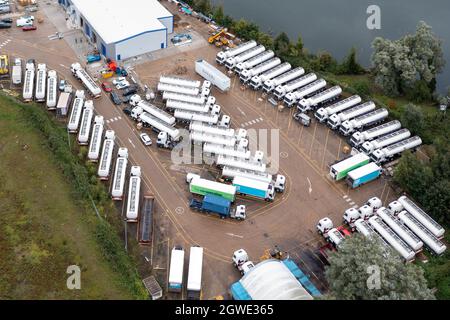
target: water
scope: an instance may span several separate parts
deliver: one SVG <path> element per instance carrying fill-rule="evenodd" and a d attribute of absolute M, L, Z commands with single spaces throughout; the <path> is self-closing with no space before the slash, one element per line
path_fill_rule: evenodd
<path fill-rule="evenodd" d="M 372 53 L 371 43 L 375 37 L 379 36 L 394 40 L 414 31 L 419 21 L 423 20 L 432 27 L 433 32 L 443 41 L 443 48 L 445 59 L 447 63 L 444 71 L 438 77 L 438 91 L 443 93 L 450 84 L 450 24 L 448 16 L 450 12 L 450 1 L 446 0 L 344 0 L 213 0 L 214 4 L 222 3 L 226 13 L 237 19 L 243 18 L 257 23 L 262 30 L 275 35 L 284 30 L 294 42 L 301 34 L 305 48 L 314 53 L 320 50 L 326 50 L 339 60 L 343 59 L 348 53 L 352 46 L 357 47 L 359 62 L 365 66 L 370 66 L 370 57 Z M 381 30 L 369 30 L 366 26 L 366 21 L 369 16 L 366 12 L 368 5 L 378 5 L 381 10 Z"/>

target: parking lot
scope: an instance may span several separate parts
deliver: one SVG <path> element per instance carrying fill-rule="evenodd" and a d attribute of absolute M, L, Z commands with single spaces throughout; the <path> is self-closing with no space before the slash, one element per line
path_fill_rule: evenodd
<path fill-rule="evenodd" d="M 103 92 L 102 97 L 94 102 L 96 112 L 104 116 L 107 128 L 115 130 L 119 146 L 128 148 L 131 162 L 142 167 L 144 191 L 155 194 L 157 204 L 156 208 L 153 245 L 142 249 L 142 255 L 147 258 L 148 273 L 151 265 L 163 288 L 166 284 L 168 258 L 171 248 L 177 244 L 187 248 L 193 245 L 199 245 L 205 248 L 206 258 L 204 263 L 203 298 L 208 299 L 217 295 L 227 296 L 228 287 L 240 277 L 231 264 L 231 256 L 235 250 L 244 247 L 254 261 L 258 261 L 265 249 L 272 248 L 276 245 L 289 252 L 302 269 L 321 290 L 326 288 L 322 273 L 324 265 L 314 253 L 323 241 L 315 232 L 315 225 L 319 219 L 328 216 L 337 224 L 341 221 L 344 210 L 353 206 L 361 206 L 369 197 L 378 196 L 386 204 L 396 197 L 385 177 L 351 191 L 344 182 L 335 183 L 328 176 L 328 165 L 344 156 L 343 151 L 346 141 L 325 126 L 313 120 L 310 127 L 304 127 L 292 119 L 293 109 L 278 110 L 257 92 L 248 89 L 242 90 L 238 79 L 233 76 L 231 92 L 222 93 L 215 89 L 211 90 L 225 114 L 231 115 L 233 129 L 242 127 L 248 130 L 279 129 L 279 148 L 270 148 L 267 155 L 272 159 L 279 159 L 279 172 L 287 177 L 287 188 L 283 194 L 279 194 L 273 203 L 257 202 L 238 198 L 237 202 L 246 204 L 248 208 L 248 220 L 241 222 L 224 220 L 190 211 L 188 206 L 189 192 L 185 179 L 186 172 L 199 173 L 213 180 L 218 174 L 218 170 L 207 165 L 174 165 L 171 160 L 170 151 L 158 149 L 154 146 L 146 147 L 141 143 L 135 123 L 124 114 L 121 106 L 113 105 L 108 95 Z M 53 69 L 81 90 L 81 85 L 72 78 L 69 68 L 71 63 L 84 59 L 79 43 L 74 42 L 79 32 L 68 29 L 64 19 L 64 14 L 53 1 L 51 6 L 39 12 L 46 19 L 38 29 L 29 33 L 16 28 L 0 31 L 0 43 L 7 43 L 0 49 L 14 57 L 25 59 L 34 58 L 38 62 L 47 63 L 48 69 Z M 175 32 L 184 32 L 187 24 L 195 33 L 193 42 L 177 48 L 159 51 L 151 58 L 136 61 L 130 66 L 137 82 L 154 89 L 160 74 L 174 74 L 184 66 L 187 72 L 178 76 L 201 79 L 194 71 L 194 60 L 204 58 L 213 65 L 218 48 L 207 43 L 207 25 L 196 19 L 182 15 L 180 26 Z M 77 35 L 60 40 L 50 40 L 49 36 L 58 32 Z M 173 5 L 164 2 L 173 13 L 177 12 Z M 156 135 L 149 130 L 145 130 L 155 142 Z M 167 296 L 174 299 L 182 298 L 185 294 Z M 270 154 L 271 149 L 276 150 L 276 154 Z"/>

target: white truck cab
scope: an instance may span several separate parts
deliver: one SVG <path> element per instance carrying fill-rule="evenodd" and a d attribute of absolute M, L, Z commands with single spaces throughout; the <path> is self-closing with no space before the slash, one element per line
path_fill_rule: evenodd
<path fill-rule="evenodd" d="M 381 207 L 382 207 L 382 201 L 377 197 L 373 197 L 368 200 L 366 204 L 370 206 L 371 207 L 373 211 L 375 211 Z"/>
<path fill-rule="evenodd" d="M 187 173 L 186 177 L 186 181 L 187 183 L 191 183 L 191 181 L 195 178 L 200 178 L 200 175 L 192 173 Z"/>
<path fill-rule="evenodd" d="M 403 206 L 399 201 L 395 200 L 396 201 L 392 201 L 388 206 L 388 208 L 392 213 L 392 214 L 396 215 L 402 211 L 404 210 Z"/>
<path fill-rule="evenodd" d="M 239 220 L 245 220 L 246 218 L 246 206 L 244 205 L 238 205 L 235 210 L 236 211 L 232 212 L 232 218 Z M 201 177 L 199 176 L 194 174 L 190 174 L 194 176 Z M 192 181 L 192 176 L 191 179 Z M 188 180 L 188 177 L 187 178 Z"/>
<path fill-rule="evenodd" d="M 234 266 L 238 268 L 242 275 L 244 275 L 249 271 L 255 266 L 252 261 L 249 261 L 249 257 L 247 253 L 244 249 L 240 249 L 236 251 L 235 251 L 232 258 Z"/>
<path fill-rule="evenodd" d="M 280 193 L 285 191 L 285 185 L 286 179 L 284 175 L 283 175 L 278 174 L 276 177 L 275 184 L 274 183 L 275 191 Z"/>
<path fill-rule="evenodd" d="M 137 105 L 141 100 L 142 102 L 142 98 L 137 94 L 135 94 L 130 97 L 129 104 L 132 106 L 137 106 Z"/>
<path fill-rule="evenodd" d="M 374 215 L 375 210 L 370 205 L 366 204 L 362 206 L 358 209 L 358 210 L 360 214 L 360 218 L 364 219 L 362 220 L 367 220 Z M 378 205 L 377 203 L 376 205 Z"/>
<path fill-rule="evenodd" d="M 221 119 L 218 125 L 220 127 L 227 128 L 231 127 L 230 126 L 231 119 L 230 116 L 226 115 L 222 115 Z"/>
<path fill-rule="evenodd" d="M 331 219 L 327 217 L 326 217 L 322 219 L 321 219 L 316 226 L 317 230 L 318 230 L 319 234 L 326 236 L 327 233 L 334 227 Z"/>
<path fill-rule="evenodd" d="M 349 208 L 344 212 L 343 219 L 344 223 L 345 223 L 350 226 L 353 227 L 355 221 L 359 219 L 360 217 L 360 211 L 354 208 Z"/>
<path fill-rule="evenodd" d="M 158 133 L 157 140 L 157 147 L 169 149 L 173 147 L 173 142 L 171 138 L 167 132 L 162 131 Z"/>
<path fill-rule="evenodd" d="M 251 269 L 255 267 L 254 263 L 252 261 L 248 261 L 246 262 L 240 267 L 240 271 L 242 275 L 244 275 L 248 273 Z"/>

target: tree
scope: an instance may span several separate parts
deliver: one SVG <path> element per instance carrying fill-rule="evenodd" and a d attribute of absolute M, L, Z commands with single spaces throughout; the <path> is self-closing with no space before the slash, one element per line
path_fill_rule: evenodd
<path fill-rule="evenodd" d="M 423 132 L 425 126 L 425 122 L 424 115 L 421 108 L 415 105 L 411 104 L 407 104 L 404 108 L 400 118 L 403 127 L 407 128 L 414 134 L 421 135 Z"/>
<path fill-rule="evenodd" d="M 268 34 L 263 32 L 259 32 L 258 39 L 258 43 L 264 45 L 264 46 L 267 50 L 273 48 L 273 41 L 272 37 Z"/>
<path fill-rule="evenodd" d="M 450 224 L 450 180 L 446 179 L 441 180 L 437 180 L 427 188 L 423 203 L 425 204 L 425 208 L 429 214 L 441 223 Z"/>
<path fill-rule="evenodd" d="M 340 66 L 340 72 L 346 74 L 352 74 L 356 75 L 358 74 L 362 74 L 366 71 L 365 70 L 357 61 L 357 57 L 356 48 L 352 47 L 349 54 L 344 60 L 342 64 Z"/>
<path fill-rule="evenodd" d="M 369 85 L 367 81 L 357 81 L 353 86 L 353 87 L 357 92 L 358 94 L 362 95 L 366 95 L 366 96 L 370 94 L 370 89 Z"/>
<path fill-rule="evenodd" d="M 289 53 L 289 46 L 290 42 L 289 38 L 285 32 L 281 32 L 274 40 L 274 47 L 276 55 L 283 56 Z"/>
<path fill-rule="evenodd" d="M 304 47 L 304 45 L 302 37 L 299 34 L 296 45 L 295 46 L 297 50 L 297 52 L 301 55 L 302 55 Z"/>
<path fill-rule="evenodd" d="M 207 15 L 211 13 L 211 5 L 210 0 L 196 0 L 194 1 L 194 5 L 193 7 L 198 11 L 199 11 L 204 14 Z"/>
<path fill-rule="evenodd" d="M 215 7 L 213 11 L 213 20 L 220 25 L 224 25 L 224 19 L 225 15 L 224 14 L 224 10 L 222 5 L 219 5 Z"/>
<path fill-rule="evenodd" d="M 330 298 L 352 300 L 382 300 L 405 299 L 434 299 L 434 295 L 427 286 L 427 282 L 422 269 L 412 264 L 405 264 L 401 259 L 399 255 L 391 249 L 382 246 L 377 238 L 370 239 L 356 233 L 352 238 L 346 239 L 342 246 L 335 252 L 330 254 L 330 266 L 327 267 L 325 274 L 330 286 Z"/>
<path fill-rule="evenodd" d="M 417 103 L 428 101 L 432 99 L 432 95 L 430 91 L 430 88 L 427 83 L 423 80 L 418 80 L 416 81 L 415 81 L 411 89 L 408 89 L 406 94 L 408 98 L 409 99 Z"/>

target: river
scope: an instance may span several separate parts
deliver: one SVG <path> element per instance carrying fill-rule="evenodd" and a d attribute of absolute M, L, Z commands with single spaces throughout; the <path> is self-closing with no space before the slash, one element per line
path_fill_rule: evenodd
<path fill-rule="evenodd" d="M 296 40 L 300 34 L 303 39 L 305 48 L 314 53 L 320 50 L 326 50 L 339 60 L 345 57 L 352 46 L 357 48 L 359 62 L 365 66 L 370 66 L 370 57 L 372 53 L 371 43 L 375 37 L 379 36 L 394 40 L 399 38 L 408 33 L 413 33 L 419 21 L 423 20 L 432 27 L 433 31 L 443 42 L 444 55 L 447 62 L 445 69 L 438 77 L 438 91 L 443 93 L 450 84 L 450 24 L 448 16 L 450 12 L 450 1 L 444 0 L 343 0 L 213 0 L 214 4 L 223 4 L 225 12 L 235 19 L 243 18 L 257 23 L 262 30 L 275 35 L 283 31 L 287 33 L 292 40 Z M 366 12 L 369 5 L 378 5 L 381 10 L 381 30 L 369 30 L 365 24 L 369 16 Z"/>

